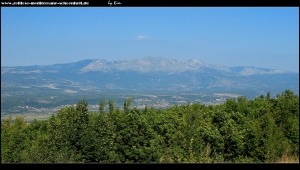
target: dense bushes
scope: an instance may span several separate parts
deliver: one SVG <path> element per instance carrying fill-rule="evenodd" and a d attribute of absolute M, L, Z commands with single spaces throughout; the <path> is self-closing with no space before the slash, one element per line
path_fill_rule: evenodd
<path fill-rule="evenodd" d="M 228 99 L 225 103 L 215 106 L 207 106 L 199 104 L 176 105 L 164 110 L 159 110 L 152 107 L 140 110 L 130 107 L 132 98 L 124 101 L 124 110 L 114 109 L 114 101 L 109 101 L 109 113 L 104 112 L 105 100 L 100 101 L 99 113 L 88 112 L 87 107 L 88 103 L 84 100 L 79 101 L 76 107 L 67 107 L 62 109 L 48 120 L 44 121 L 34 121 L 30 124 L 26 123 L 22 117 L 17 117 L 11 125 L 11 117 L 1 122 L 1 162 L 104 162 L 140 162 L 144 163 L 153 162 L 276 162 L 285 154 L 291 155 L 299 159 L 299 97 L 288 90 L 271 99 L 269 93 L 265 96 L 260 96 L 252 100 L 247 100 L 245 96 L 236 99 Z"/>

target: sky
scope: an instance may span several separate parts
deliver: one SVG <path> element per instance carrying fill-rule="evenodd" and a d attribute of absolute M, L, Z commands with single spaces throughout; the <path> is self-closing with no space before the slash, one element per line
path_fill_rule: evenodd
<path fill-rule="evenodd" d="M 211 64 L 218 64 L 230 67 L 237 66 L 249 66 L 276 69 L 299 73 L 299 7 L 293 7 L 1 7 L 1 66 L 14 66 L 45 65 L 75 62 L 87 59 L 104 59 L 108 61 L 127 60 L 142 58 L 149 56 L 188 60 L 195 59 Z"/>

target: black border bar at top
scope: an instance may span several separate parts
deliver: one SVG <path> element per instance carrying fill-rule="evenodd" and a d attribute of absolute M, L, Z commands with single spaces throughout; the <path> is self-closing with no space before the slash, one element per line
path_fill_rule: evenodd
<path fill-rule="evenodd" d="M 17 1 L 19 0 L 13 1 L 7 1 L 3 0 L 5 1 L 1 1 L 1 6 L 12 7 L 23 7 L 21 6 L 32 7 L 37 6 L 41 7 L 45 6 L 50 7 L 69 6 L 74 7 L 78 6 L 82 7 L 86 6 L 87 7 L 95 6 L 96 7 L 238 7 L 242 7 L 245 5 L 242 1 L 238 2 L 231 1 L 218 1 L 218 3 L 215 1 L 184 1 L 174 1 L 170 2 L 162 1 L 128 1 L 117 0 L 119 1 L 112 0 L 96 1 L 82 0 L 66 1 L 62 0 L 54 1 Z M 298 7 L 291 5 L 285 5 L 273 3 L 267 3 L 267 1 L 262 1 L 256 5 L 249 5 L 244 7 L 270 7 L 277 6 L 282 7 L 286 6 L 291 7 Z"/>

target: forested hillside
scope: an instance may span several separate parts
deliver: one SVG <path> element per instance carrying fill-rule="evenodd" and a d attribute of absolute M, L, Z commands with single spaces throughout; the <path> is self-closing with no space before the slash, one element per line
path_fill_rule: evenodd
<path fill-rule="evenodd" d="M 107 113 L 105 109 L 106 104 L 104 98 L 99 103 L 99 112 L 89 112 L 87 108 L 88 104 L 84 98 L 78 102 L 76 107 L 68 107 L 61 109 L 49 119 L 44 121 L 35 121 L 28 123 L 21 117 L 17 117 L 12 124 L 10 118 L 5 119 L 1 124 L 1 163 L 20 162 L 53 162 L 57 163 L 86 162 L 124 163 L 139 162 L 143 163 L 156 162 L 216 163 L 223 162 L 279 162 L 285 156 L 299 162 L 299 97 L 290 90 L 286 90 L 272 99 L 269 92 L 266 96 L 262 95 L 252 100 L 242 97 L 235 99 L 229 99 L 223 104 L 207 106 L 201 103 L 180 105 L 176 105 L 163 110 L 148 106 L 141 110 L 131 106 L 132 98 L 125 100 L 123 109 L 116 108 L 113 101 L 109 101 Z"/>

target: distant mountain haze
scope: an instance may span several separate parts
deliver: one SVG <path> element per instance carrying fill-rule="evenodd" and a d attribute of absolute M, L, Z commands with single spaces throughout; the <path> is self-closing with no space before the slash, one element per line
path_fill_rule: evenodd
<path fill-rule="evenodd" d="M 282 70 L 264 68 L 248 67 L 241 66 L 233 67 L 228 67 L 220 65 L 215 65 L 203 62 L 195 59 L 185 60 L 181 60 L 159 57 L 146 57 L 138 59 L 114 61 L 110 62 L 102 59 L 92 59 L 84 60 L 72 63 L 48 65 L 44 66 L 37 66 L 1 67 L 1 91 L 4 92 L 4 88 L 21 87 L 50 88 L 54 90 L 64 92 L 68 90 L 80 92 L 88 87 L 92 90 L 95 89 L 107 89 L 166 90 L 185 91 L 226 90 L 252 90 L 257 92 L 264 91 L 269 91 L 281 93 L 285 89 L 293 90 L 295 94 L 299 94 L 299 73 L 295 73 Z"/>

